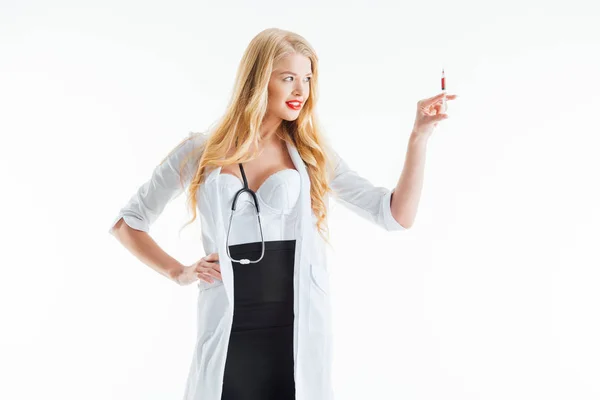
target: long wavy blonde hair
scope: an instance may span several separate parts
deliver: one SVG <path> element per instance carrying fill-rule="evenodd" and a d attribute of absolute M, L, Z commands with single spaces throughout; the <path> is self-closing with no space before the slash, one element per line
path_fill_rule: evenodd
<path fill-rule="evenodd" d="M 329 144 L 323 134 L 317 119 L 315 110 L 318 98 L 318 81 L 319 77 L 318 58 L 314 50 L 302 36 L 292 32 L 271 27 L 261 32 L 252 39 L 245 51 L 238 68 L 232 95 L 224 115 L 216 124 L 201 148 L 197 150 L 201 155 L 188 187 L 187 202 L 193 214 L 192 218 L 184 227 L 193 222 L 197 216 L 196 210 L 197 202 L 196 194 L 200 186 L 213 168 L 246 162 L 255 159 L 261 136 L 259 130 L 266 113 L 268 98 L 268 85 L 275 63 L 288 54 L 297 53 L 306 56 L 311 62 L 310 94 L 297 119 L 293 121 L 283 120 L 280 128 L 276 133 L 277 137 L 295 146 L 306 166 L 310 180 L 311 208 L 317 220 L 316 224 L 320 234 L 329 245 L 329 232 L 327 224 L 327 212 L 324 197 L 330 189 L 329 185 L 332 162 Z M 234 151 L 228 158 L 227 151 L 233 147 Z M 252 143 L 255 150 L 250 153 Z"/>

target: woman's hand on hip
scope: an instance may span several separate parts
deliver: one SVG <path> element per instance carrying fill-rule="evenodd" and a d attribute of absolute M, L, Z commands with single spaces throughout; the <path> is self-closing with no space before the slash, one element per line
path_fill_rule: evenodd
<path fill-rule="evenodd" d="M 214 283 L 214 278 L 222 280 L 218 258 L 218 253 L 211 253 L 189 266 L 184 266 L 184 267 L 176 279 L 176 282 L 183 286 L 194 282 L 200 279 L 209 283 Z"/>

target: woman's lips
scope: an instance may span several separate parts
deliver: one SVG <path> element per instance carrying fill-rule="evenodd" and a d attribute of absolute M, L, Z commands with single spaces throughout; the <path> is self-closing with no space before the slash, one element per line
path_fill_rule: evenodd
<path fill-rule="evenodd" d="M 290 101 L 285 104 L 290 108 L 294 110 L 298 110 L 302 107 L 302 103 L 298 101 Z"/>

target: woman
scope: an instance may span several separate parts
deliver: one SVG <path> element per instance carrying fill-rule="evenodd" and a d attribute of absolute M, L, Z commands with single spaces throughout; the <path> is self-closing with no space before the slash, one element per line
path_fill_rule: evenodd
<path fill-rule="evenodd" d="M 324 246 L 329 193 L 358 214 L 389 231 L 400 231 L 410 227 L 415 216 L 422 179 L 425 145 L 433 129 L 446 115 L 439 112 L 443 94 L 419 102 L 405 169 L 395 190 L 377 187 L 353 171 L 326 142 L 315 116 L 318 79 L 318 57 L 306 40 L 297 34 L 277 29 L 268 29 L 256 35 L 246 50 L 240 64 L 232 97 L 224 116 L 210 134 L 192 134 L 173 149 L 120 211 L 109 231 L 142 262 L 181 285 L 198 282 L 197 338 L 185 390 L 186 400 L 332 400 L 329 278 Z M 149 229 L 171 199 L 186 190 L 194 221 L 199 210 L 203 245 L 208 255 L 186 267 L 165 253 L 149 236 Z"/>

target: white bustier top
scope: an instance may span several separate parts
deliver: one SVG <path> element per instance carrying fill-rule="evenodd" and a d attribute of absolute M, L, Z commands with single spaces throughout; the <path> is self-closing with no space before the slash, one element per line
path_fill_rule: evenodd
<path fill-rule="evenodd" d="M 260 220 L 262 227 L 264 241 L 295 240 L 295 229 L 298 213 L 298 202 L 300 194 L 300 176 L 298 171 L 294 169 L 284 169 L 273 174 L 266 179 L 256 192 L 260 211 Z M 253 199 L 250 193 L 246 192 L 239 195 L 231 224 L 228 245 L 233 245 L 261 241 L 261 235 Z M 238 191 L 244 187 L 243 182 L 240 178 L 229 173 L 221 173 L 219 181 L 222 201 L 223 220 L 225 224 L 225 234 L 227 234 L 233 199 Z"/>

